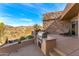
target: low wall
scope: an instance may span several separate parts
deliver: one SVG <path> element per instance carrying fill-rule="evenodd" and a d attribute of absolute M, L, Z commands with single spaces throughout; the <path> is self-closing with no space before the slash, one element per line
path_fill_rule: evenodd
<path fill-rule="evenodd" d="M 0 48 L 0 54 L 3 53 L 9 53 L 17 51 L 17 49 L 19 49 L 23 47 L 28 45 L 33 44 L 33 40 L 27 40 L 29 41 L 25 41 L 20 44 L 16 43 L 18 44 L 15 44 L 5 47 Z"/>

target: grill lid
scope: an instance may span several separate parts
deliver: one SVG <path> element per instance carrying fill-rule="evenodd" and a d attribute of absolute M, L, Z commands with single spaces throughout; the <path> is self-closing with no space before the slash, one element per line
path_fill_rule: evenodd
<path fill-rule="evenodd" d="M 48 32 L 38 32 L 38 37 L 41 38 L 39 37 L 43 38 L 47 38 Z"/>

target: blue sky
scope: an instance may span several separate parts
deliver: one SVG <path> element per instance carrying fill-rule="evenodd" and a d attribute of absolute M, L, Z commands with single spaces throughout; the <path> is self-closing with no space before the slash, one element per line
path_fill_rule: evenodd
<path fill-rule="evenodd" d="M 48 12 L 61 11 L 63 11 L 66 5 L 65 3 L 3 3 L 5 4 L 1 3 L 0 4 L 0 21 L 3 22 L 8 25 L 15 26 L 30 26 L 35 24 L 39 24 L 42 25 L 43 15 L 44 14 Z"/>

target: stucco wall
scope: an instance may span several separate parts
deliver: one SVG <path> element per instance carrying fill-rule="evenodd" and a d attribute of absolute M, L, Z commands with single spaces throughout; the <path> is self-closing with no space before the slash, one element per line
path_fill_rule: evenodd
<path fill-rule="evenodd" d="M 78 35 L 78 17 L 76 16 L 77 17 L 73 17 L 71 20 L 71 22 L 74 22 L 75 24 L 75 34 Z M 72 25 L 70 26 L 72 27 Z M 71 29 L 72 29 L 73 28 L 71 28 Z"/>

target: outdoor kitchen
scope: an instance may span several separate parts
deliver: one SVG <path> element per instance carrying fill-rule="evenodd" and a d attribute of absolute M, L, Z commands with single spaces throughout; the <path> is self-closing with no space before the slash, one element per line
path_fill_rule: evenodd
<path fill-rule="evenodd" d="M 36 44 L 42 51 L 44 55 L 49 55 L 49 51 L 56 47 L 56 39 L 51 37 L 48 37 L 49 32 L 48 34 L 48 32 L 40 31 L 39 31 L 36 38 Z"/>

